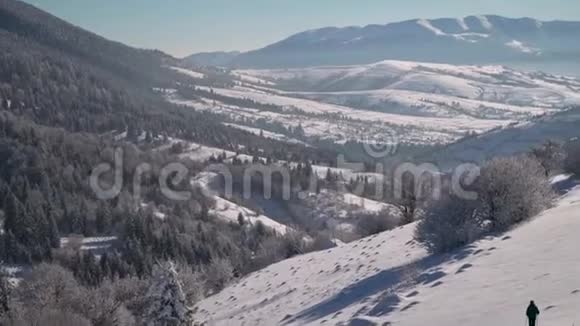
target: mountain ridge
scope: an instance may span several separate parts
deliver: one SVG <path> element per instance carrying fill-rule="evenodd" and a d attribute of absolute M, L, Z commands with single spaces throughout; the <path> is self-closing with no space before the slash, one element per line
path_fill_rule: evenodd
<path fill-rule="evenodd" d="M 414 19 L 380 25 L 372 24 L 364 26 L 326 27 L 299 32 L 262 48 L 242 53 L 233 57 L 226 65 L 237 68 L 287 68 L 329 65 L 365 64 L 385 60 L 399 60 L 422 61 L 456 64 L 501 64 L 509 62 L 562 61 L 573 60 L 580 51 L 580 47 L 573 45 L 574 36 L 580 32 L 580 22 L 560 20 L 544 21 L 528 17 L 511 18 L 495 15 L 473 15 L 459 18 Z"/>

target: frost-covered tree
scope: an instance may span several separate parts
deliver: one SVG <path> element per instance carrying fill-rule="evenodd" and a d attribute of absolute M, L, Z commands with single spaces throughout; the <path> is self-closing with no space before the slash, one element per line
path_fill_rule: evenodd
<path fill-rule="evenodd" d="M 580 139 L 575 139 L 568 142 L 565 147 L 566 153 L 566 157 L 564 165 L 566 171 L 579 175 L 580 175 Z"/>
<path fill-rule="evenodd" d="M 566 160 L 566 153 L 564 149 L 562 144 L 553 141 L 549 141 L 544 144 L 540 146 L 533 149 L 531 153 L 533 157 L 537 159 L 545 170 L 545 175 L 549 177 L 563 169 L 565 158 Z"/>
<path fill-rule="evenodd" d="M 424 217 L 419 223 L 414 237 L 432 252 L 445 252 L 472 242 L 484 234 L 491 231 L 504 231 L 513 225 L 521 222 L 539 213 L 550 205 L 554 195 L 551 185 L 546 175 L 546 171 L 540 162 L 530 156 L 521 155 L 512 157 L 494 159 L 486 163 L 481 170 L 481 175 L 477 181 L 476 188 L 478 196 L 476 200 L 470 200 L 453 197 L 438 201 L 431 202 Z"/>
<path fill-rule="evenodd" d="M 549 206 L 554 196 L 551 185 L 541 164 L 536 160 L 528 156 L 521 155 L 507 158 L 497 158 L 489 162 L 483 167 L 479 181 L 479 199 L 482 205 L 482 211 L 486 219 L 490 221 L 493 229 L 501 230 L 537 214 Z"/>
<path fill-rule="evenodd" d="M 167 262 L 156 266 L 153 272 L 153 280 L 150 288 L 147 294 L 148 302 L 148 307 L 145 318 L 144 324 L 148 326 L 190 326 L 192 323 L 192 310 L 187 304 L 185 295 L 182 288 L 175 265 L 171 262 Z"/>
<path fill-rule="evenodd" d="M 437 253 L 444 252 L 463 246 L 477 239 L 485 231 L 482 221 L 478 215 L 478 202 L 456 198 L 448 198 L 438 201 L 434 201 L 430 204 L 424 217 L 419 223 L 415 232 L 415 239 L 421 243 L 431 252 Z"/>

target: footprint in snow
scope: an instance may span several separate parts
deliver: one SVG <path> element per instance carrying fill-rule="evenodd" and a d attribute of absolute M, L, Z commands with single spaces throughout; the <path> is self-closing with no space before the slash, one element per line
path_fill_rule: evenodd
<path fill-rule="evenodd" d="M 483 251 L 484 253 L 484 249 L 480 249 L 476 251 L 472 254 L 474 255 L 478 255 L 482 253 Z"/>
<path fill-rule="evenodd" d="M 405 297 L 409 298 L 417 296 L 420 292 L 418 291 L 414 291 L 410 293 Z"/>
<path fill-rule="evenodd" d="M 458 274 L 462 273 L 469 269 L 473 267 L 473 265 L 471 264 L 464 264 L 464 265 L 460 267 L 460 269 L 455 273 Z"/>
<path fill-rule="evenodd" d="M 413 302 L 412 302 L 406 306 L 401 309 L 400 311 L 403 312 L 408 310 L 419 304 L 421 302 L 415 301 Z"/>
<path fill-rule="evenodd" d="M 431 284 L 431 288 L 433 288 L 443 285 L 444 283 L 440 281 L 437 282 L 432 285 Z"/>
<path fill-rule="evenodd" d="M 504 237 L 500 240 L 504 241 L 512 239 L 512 237 L 510 236 L 506 236 Z"/>
<path fill-rule="evenodd" d="M 543 310 L 546 311 L 548 311 L 553 309 L 557 307 L 555 305 L 551 305 L 547 307 Z"/>
<path fill-rule="evenodd" d="M 579 294 L 580 293 L 580 289 L 577 289 L 571 292 L 572 295 Z"/>

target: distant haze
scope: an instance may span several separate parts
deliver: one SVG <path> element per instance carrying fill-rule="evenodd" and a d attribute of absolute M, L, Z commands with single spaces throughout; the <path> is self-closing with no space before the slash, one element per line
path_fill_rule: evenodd
<path fill-rule="evenodd" d="M 222 50 L 238 50 L 245 51 L 262 47 L 300 31 L 327 26 L 338 26 L 378 24 L 416 18 L 459 17 L 475 14 L 496 14 L 511 17 L 527 16 L 545 20 L 559 19 L 568 20 L 580 20 L 580 2 L 576 0 L 492 0 L 480 1 L 450 0 L 418 0 L 398 1 L 368 0 L 361 2 L 345 0 L 305 0 L 283 1 L 260 0 L 244 1 L 220 0 L 205 1 L 197 0 L 170 0 L 166 1 L 138 0 L 65 1 L 61 0 L 26 0 L 31 3 L 59 17 L 109 38 L 140 47 L 157 48 L 180 57 L 199 52 Z"/>

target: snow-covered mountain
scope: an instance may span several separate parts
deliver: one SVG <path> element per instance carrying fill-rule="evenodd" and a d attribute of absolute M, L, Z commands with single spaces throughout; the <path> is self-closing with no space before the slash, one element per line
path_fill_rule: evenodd
<path fill-rule="evenodd" d="M 580 33 L 580 22 L 556 21 L 541 21 L 530 18 L 515 19 L 492 15 L 485 16 L 471 16 L 462 18 L 418 19 L 381 25 L 370 25 L 363 27 L 350 27 L 340 28 L 330 27 L 307 31 L 293 35 L 281 41 L 257 50 L 244 53 L 231 58 L 229 65 L 239 67 L 271 68 L 276 67 L 301 67 L 323 65 L 365 64 L 390 59 L 450 63 L 457 64 L 525 62 L 532 61 L 544 62 L 565 61 L 577 62 L 580 48 L 577 38 Z"/>
<path fill-rule="evenodd" d="M 486 238 L 448 255 L 430 255 L 413 240 L 414 224 L 332 249 L 289 259 L 249 275 L 218 294 L 204 300 L 196 306 L 195 320 L 213 325 L 385 325 L 409 326 L 430 325 L 524 325 L 526 304 L 533 298 L 540 307 L 540 325 L 574 325 L 579 323 L 580 288 L 578 252 L 580 225 L 580 188 L 576 188 L 558 201 L 556 207 L 541 214 L 530 222 L 502 236 Z"/>

